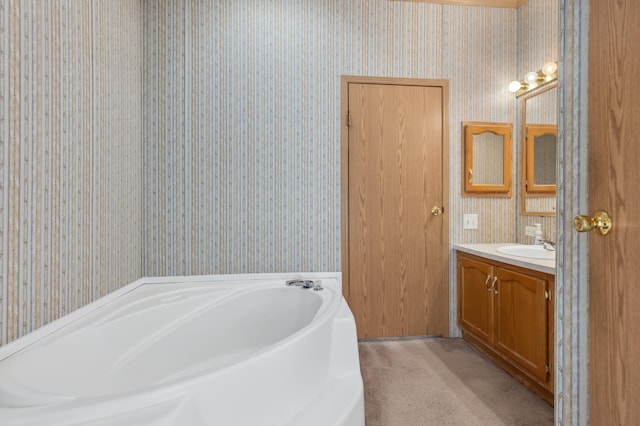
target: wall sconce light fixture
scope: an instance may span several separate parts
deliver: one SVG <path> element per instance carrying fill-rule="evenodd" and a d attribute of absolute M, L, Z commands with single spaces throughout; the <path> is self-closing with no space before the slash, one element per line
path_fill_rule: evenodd
<path fill-rule="evenodd" d="M 509 83 L 508 90 L 513 93 L 518 97 L 527 92 L 533 89 L 544 85 L 558 78 L 557 75 L 558 66 L 556 62 L 547 62 L 542 68 L 542 69 L 536 72 L 534 71 L 527 73 L 521 81 L 515 80 Z"/>

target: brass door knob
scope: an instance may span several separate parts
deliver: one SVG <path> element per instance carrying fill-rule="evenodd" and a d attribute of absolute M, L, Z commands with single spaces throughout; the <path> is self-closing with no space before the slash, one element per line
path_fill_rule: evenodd
<path fill-rule="evenodd" d="M 435 216 L 442 214 L 444 211 L 444 207 L 433 206 L 431 210 L 431 214 Z"/>
<path fill-rule="evenodd" d="M 599 211 L 592 217 L 583 215 L 579 215 L 574 218 L 574 228 L 579 232 L 588 232 L 594 230 L 601 235 L 605 235 L 612 229 L 612 220 L 606 211 Z"/>

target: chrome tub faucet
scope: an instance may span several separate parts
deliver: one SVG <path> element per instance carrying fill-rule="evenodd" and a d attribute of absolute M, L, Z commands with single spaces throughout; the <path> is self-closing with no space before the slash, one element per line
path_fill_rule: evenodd
<path fill-rule="evenodd" d="M 304 289 L 312 289 L 316 291 L 324 290 L 320 282 L 316 282 L 312 280 L 294 279 L 291 280 L 287 280 L 286 283 L 287 286 L 295 286 L 300 287 Z"/>

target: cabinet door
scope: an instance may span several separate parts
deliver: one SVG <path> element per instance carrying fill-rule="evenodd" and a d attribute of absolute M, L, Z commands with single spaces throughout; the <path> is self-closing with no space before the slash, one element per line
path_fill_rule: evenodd
<path fill-rule="evenodd" d="M 458 269 L 459 297 L 458 322 L 460 327 L 480 339 L 492 345 L 494 340 L 493 313 L 492 293 L 490 290 L 491 280 L 493 279 L 492 272 L 492 265 L 464 257 L 459 255 L 457 267 Z"/>
<path fill-rule="evenodd" d="M 496 267 L 493 272 L 498 278 L 496 285 L 495 300 L 496 330 L 495 343 L 496 349 L 503 353 L 522 367 L 532 373 L 544 383 L 547 381 L 547 346 L 548 342 L 547 315 L 547 301 L 545 294 L 548 284 L 546 279 L 534 277 L 506 269 Z"/>

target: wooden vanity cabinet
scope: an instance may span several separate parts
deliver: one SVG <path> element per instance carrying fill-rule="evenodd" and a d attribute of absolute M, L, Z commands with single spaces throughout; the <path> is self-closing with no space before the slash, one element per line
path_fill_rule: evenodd
<path fill-rule="evenodd" d="M 532 390 L 553 405 L 553 312 L 552 295 L 555 276 L 459 252 L 457 256 L 458 286 L 458 323 L 463 332 L 463 338 Z"/>
<path fill-rule="evenodd" d="M 458 324 L 463 330 L 473 334 L 476 338 L 489 345 L 494 345 L 494 315 L 493 302 L 494 296 L 491 290 L 491 281 L 493 277 L 493 266 L 485 262 L 469 257 L 458 255 L 458 299 L 459 303 L 458 312 Z"/>

